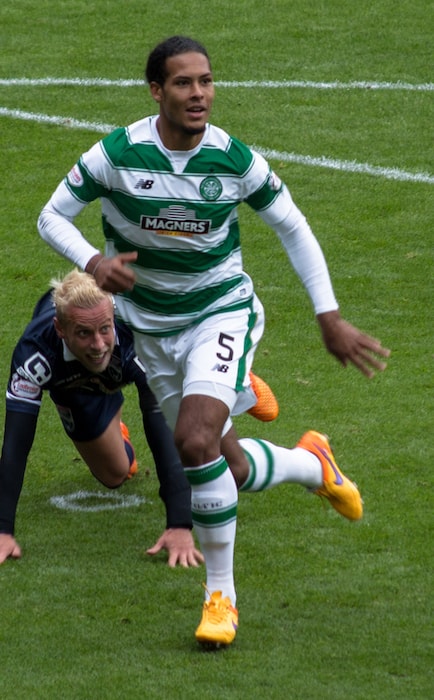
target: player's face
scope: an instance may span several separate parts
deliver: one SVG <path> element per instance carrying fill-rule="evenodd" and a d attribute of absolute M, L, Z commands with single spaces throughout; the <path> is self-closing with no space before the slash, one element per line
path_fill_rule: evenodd
<path fill-rule="evenodd" d="M 68 319 L 62 326 L 56 318 L 55 325 L 57 333 L 64 341 L 68 348 L 79 362 L 89 371 L 97 373 L 103 372 L 108 366 L 115 344 L 115 339 L 113 305 L 110 299 L 105 299 L 94 307 L 89 309 L 73 307 L 68 310 Z"/>
<path fill-rule="evenodd" d="M 203 54 L 195 52 L 187 52 L 166 59 L 166 68 L 168 75 L 162 87 L 156 83 L 151 83 L 150 87 L 152 95 L 159 105 L 159 114 L 158 129 L 164 145 L 171 150 L 188 150 L 195 147 L 200 141 L 209 117 L 214 97 L 214 87 L 212 75 L 208 59 Z"/>

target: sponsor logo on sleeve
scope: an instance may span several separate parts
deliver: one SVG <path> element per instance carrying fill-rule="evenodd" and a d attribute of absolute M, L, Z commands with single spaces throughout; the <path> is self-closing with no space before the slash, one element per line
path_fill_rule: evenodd
<path fill-rule="evenodd" d="M 276 191 L 277 191 L 281 188 L 282 184 L 282 183 L 279 177 L 272 171 L 271 171 L 268 178 L 268 184 L 271 190 Z"/>
<path fill-rule="evenodd" d="M 29 380 L 22 377 L 17 373 L 15 373 L 12 378 L 11 383 L 11 391 L 13 395 L 17 398 L 29 400 L 33 400 L 37 399 L 40 393 L 40 388 Z"/>
<path fill-rule="evenodd" d="M 75 187 L 79 187 L 83 185 L 84 181 L 81 173 L 79 169 L 77 164 L 72 167 L 72 168 L 68 174 L 67 179 L 70 185 Z"/>

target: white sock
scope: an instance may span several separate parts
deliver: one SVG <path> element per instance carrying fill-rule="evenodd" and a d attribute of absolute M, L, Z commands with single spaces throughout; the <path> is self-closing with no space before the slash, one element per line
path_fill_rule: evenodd
<path fill-rule="evenodd" d="M 186 475 L 191 485 L 192 493 L 192 513 L 193 523 L 205 561 L 207 580 L 206 584 L 209 592 L 221 591 L 223 597 L 228 596 L 235 607 L 236 597 L 233 570 L 233 563 L 236 528 L 236 517 L 238 498 L 238 493 L 235 480 L 223 456 L 214 462 L 198 467 L 185 469 Z"/>
<path fill-rule="evenodd" d="M 248 438 L 238 440 L 246 455 L 250 468 L 249 476 L 239 490 L 250 492 L 261 491 L 282 483 L 297 483 L 311 489 L 319 488 L 323 482 L 323 474 L 320 460 L 314 455 L 305 449 L 297 447 L 290 449 L 279 446 L 264 440 Z"/>

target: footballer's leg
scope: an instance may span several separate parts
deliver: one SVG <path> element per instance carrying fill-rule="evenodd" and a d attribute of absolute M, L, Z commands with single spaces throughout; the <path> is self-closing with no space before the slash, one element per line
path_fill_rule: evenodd
<path fill-rule="evenodd" d="M 248 461 L 248 474 L 246 478 L 244 470 L 235 475 L 241 491 L 255 492 L 264 490 L 282 483 L 297 483 L 304 486 L 310 491 L 328 500 L 334 509 L 349 520 L 359 520 L 363 513 L 362 501 L 358 488 L 338 467 L 327 437 L 315 431 L 307 431 L 292 450 L 261 439 L 246 438 L 239 440 Z"/>
<path fill-rule="evenodd" d="M 96 479 L 109 488 L 118 488 L 137 468 L 134 451 L 130 441 L 127 427 L 121 421 L 121 414 L 120 409 L 107 426 L 103 433 L 93 440 L 83 441 L 73 441 L 76 448 Z"/>
<path fill-rule="evenodd" d="M 121 423 L 121 413 L 123 402 L 122 392 L 118 391 L 111 394 L 92 394 L 78 391 L 58 394 L 52 391 L 50 395 L 56 407 L 66 433 L 73 442 L 77 450 L 97 480 L 109 488 L 117 488 L 128 478 L 130 470 L 137 471 L 137 464 L 135 460 L 135 455 L 126 426 Z"/>
<path fill-rule="evenodd" d="M 314 493 L 328 500 L 334 509 L 349 520 L 359 520 L 363 514 L 363 502 L 356 484 L 343 474 L 337 464 L 327 436 L 316 431 L 311 430 L 304 434 L 297 444 L 297 448 L 303 449 L 316 457 L 320 461 L 322 470 L 322 483 L 319 488 L 313 489 Z"/>
<path fill-rule="evenodd" d="M 250 371 L 249 376 L 251 387 L 257 399 L 256 404 L 246 412 L 260 421 L 267 422 L 273 421 L 278 417 L 279 411 L 279 407 L 278 402 L 273 392 L 267 383 L 261 378 Z"/>

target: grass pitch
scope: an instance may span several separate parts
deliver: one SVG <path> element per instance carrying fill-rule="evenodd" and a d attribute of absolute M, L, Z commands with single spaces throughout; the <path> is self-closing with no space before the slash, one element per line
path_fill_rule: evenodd
<path fill-rule="evenodd" d="M 204 654 L 192 637 L 200 616 L 203 570 L 168 570 L 164 557 L 150 560 L 144 552 L 164 528 L 163 511 L 157 495 L 157 482 L 142 435 L 135 394 L 127 390 L 125 414 L 140 459 L 141 472 L 118 493 L 146 497 L 141 506 L 99 511 L 57 509 L 49 499 L 83 491 L 102 492 L 66 440 L 49 399 L 45 400 L 19 506 L 16 535 L 23 548 L 23 559 L 0 566 L 0 693 L 2 700 L 165 698 L 188 700 L 261 698 L 307 700 L 426 700 L 434 695 L 432 575 L 433 477 L 432 418 L 433 414 L 432 283 L 433 257 L 432 30 L 432 3 L 421 0 L 362 2 L 229 1 L 144 3 L 71 0 L 4 0 L 1 6 L 0 139 L 3 166 L 0 235 L 2 254 L 0 369 L 5 387 L 11 351 L 48 279 L 70 268 L 36 234 L 36 220 L 40 209 L 79 154 L 99 139 L 99 125 L 124 125 L 155 109 L 144 87 L 121 82 L 141 80 L 146 55 L 155 43 L 171 33 L 192 34 L 208 46 L 218 86 L 213 121 L 251 145 L 273 152 L 272 162 L 310 222 L 325 252 L 344 317 L 379 338 L 393 351 L 387 371 L 369 382 L 351 368 L 344 370 L 324 352 L 308 301 L 274 235 L 245 208 L 240 211 L 245 260 L 266 310 L 266 330 L 254 367 L 274 388 L 282 408 L 278 421 L 263 427 L 247 415 L 236 422 L 239 432 L 291 446 L 308 427 L 331 434 L 338 462 L 358 482 L 366 503 L 363 521 L 350 524 L 295 485 L 241 497 L 235 562 L 241 626 L 234 645 L 219 654 Z M 98 206 L 87 208 L 80 223 L 92 241 L 101 242 Z M 76 79 L 77 84 L 55 84 L 46 78 Z M 95 84 L 95 77 L 120 82 L 115 85 Z"/>

